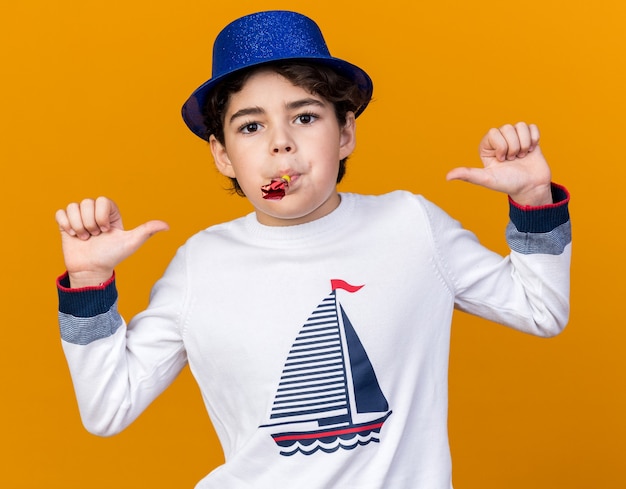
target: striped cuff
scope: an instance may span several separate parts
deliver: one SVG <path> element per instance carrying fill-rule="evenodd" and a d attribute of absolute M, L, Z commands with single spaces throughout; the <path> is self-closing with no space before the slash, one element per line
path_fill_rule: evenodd
<path fill-rule="evenodd" d="M 103 313 L 109 310 L 116 301 L 118 297 L 117 290 L 115 284 L 115 274 L 106 282 L 98 286 L 79 288 L 70 288 L 69 277 L 67 271 L 57 279 L 57 287 L 59 299 L 59 312 L 71 315 L 77 317 L 92 317 Z"/>
<path fill-rule="evenodd" d="M 124 323 L 117 310 L 117 293 L 114 274 L 106 283 L 99 286 L 74 289 L 69 287 L 69 279 L 66 272 L 56 280 L 59 297 L 59 310 L 58 315 L 61 338 L 66 342 L 78 345 L 87 345 L 97 340 L 111 337 L 119 328 Z"/>
<path fill-rule="evenodd" d="M 510 220 L 518 231 L 524 233 L 545 233 L 551 231 L 568 222 L 570 220 L 568 207 L 570 195 L 566 188 L 562 186 L 553 183 L 552 188 L 553 204 L 542 206 L 522 206 L 516 203 L 509 196 L 509 212 Z"/>
<path fill-rule="evenodd" d="M 568 204 L 570 196 L 567 190 L 560 185 L 552 184 L 552 191 L 554 204 L 534 207 L 530 206 L 521 206 L 510 199 L 510 221 L 506 230 L 506 238 L 511 250 L 525 255 L 538 254 L 559 255 L 563 253 L 567 245 L 571 243 L 571 224 L 569 218 Z"/>

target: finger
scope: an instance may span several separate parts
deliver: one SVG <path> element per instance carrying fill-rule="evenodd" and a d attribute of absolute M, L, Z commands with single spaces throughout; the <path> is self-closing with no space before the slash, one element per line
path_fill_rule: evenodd
<path fill-rule="evenodd" d="M 55 219 L 61 231 L 66 233 L 71 236 L 75 236 L 76 234 L 69 223 L 69 219 L 65 210 L 60 209 L 55 212 Z"/>
<path fill-rule="evenodd" d="M 528 126 L 530 134 L 531 142 L 529 149 L 529 152 L 533 151 L 538 145 L 540 140 L 540 132 L 536 124 L 531 124 Z"/>
<path fill-rule="evenodd" d="M 95 201 L 92 199 L 84 199 L 79 203 L 80 211 L 80 216 L 84 227 L 90 235 L 99 235 L 101 231 L 100 227 L 96 221 L 95 210 Z"/>
<path fill-rule="evenodd" d="M 168 230 L 169 228 L 168 224 L 163 221 L 157 220 L 149 221 L 129 231 L 131 238 L 131 247 L 136 250 L 152 236 L 158 232 Z"/>
<path fill-rule="evenodd" d="M 519 150 L 517 154 L 517 158 L 522 158 L 526 156 L 530 150 L 532 143 L 530 127 L 526 123 L 522 122 L 518 122 L 515 127 L 519 141 Z"/>
<path fill-rule="evenodd" d="M 81 208 L 78 203 L 70 203 L 67 207 L 65 212 L 68 220 L 69 226 L 74 232 L 73 235 L 81 239 L 88 239 L 90 236 L 90 232 L 86 228 L 83 222 Z"/>
<path fill-rule="evenodd" d="M 473 167 L 457 167 L 448 172 L 446 178 L 448 181 L 453 180 L 459 180 L 475 184 L 477 185 L 488 186 L 490 181 L 490 175 L 482 169 Z"/>
<path fill-rule="evenodd" d="M 102 232 L 106 232 L 113 227 L 120 229 L 123 229 L 121 218 L 117 205 L 111 200 L 105 197 L 98 197 L 95 202 L 94 214 L 96 222 Z"/>
<path fill-rule="evenodd" d="M 141 230 L 139 232 L 147 236 L 148 238 L 161 231 L 165 231 L 169 230 L 169 226 L 166 222 L 159 220 L 153 220 L 145 223 L 137 227 Z"/>
<path fill-rule="evenodd" d="M 480 148 L 481 156 L 494 156 L 499 161 L 503 161 L 506 159 L 506 155 L 508 151 L 508 144 L 500 129 L 492 128 L 487 133 L 481 142 Z"/>
<path fill-rule="evenodd" d="M 500 132 L 505 140 L 507 145 L 506 156 L 506 160 L 514 160 L 520 152 L 520 141 L 519 136 L 517 132 L 516 127 L 510 124 L 506 124 L 500 128 Z"/>

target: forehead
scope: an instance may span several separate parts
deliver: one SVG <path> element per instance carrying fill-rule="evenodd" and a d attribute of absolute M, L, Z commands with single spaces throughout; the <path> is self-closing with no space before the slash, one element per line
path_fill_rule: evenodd
<path fill-rule="evenodd" d="M 239 110 L 244 106 L 257 106 L 261 107 L 268 106 L 272 104 L 280 104 L 287 105 L 295 100 L 304 99 L 314 99 L 320 102 L 324 105 L 329 105 L 324 98 L 300 86 L 296 85 L 286 78 L 278 73 L 268 68 L 262 68 L 249 75 L 239 91 L 230 94 L 227 109 L 227 113 Z"/>

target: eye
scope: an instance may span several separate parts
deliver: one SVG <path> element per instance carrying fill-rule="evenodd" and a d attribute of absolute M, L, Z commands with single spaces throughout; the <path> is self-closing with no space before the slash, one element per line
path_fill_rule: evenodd
<path fill-rule="evenodd" d="M 242 125 L 239 129 L 240 132 L 244 134 L 250 134 L 258 131 L 259 129 L 259 124 L 255 122 L 249 122 L 251 123 L 246 123 Z"/>
<path fill-rule="evenodd" d="M 305 114 L 300 114 L 296 117 L 295 122 L 296 124 L 307 125 L 313 123 L 318 117 L 317 115 L 310 113 L 303 113 Z"/>

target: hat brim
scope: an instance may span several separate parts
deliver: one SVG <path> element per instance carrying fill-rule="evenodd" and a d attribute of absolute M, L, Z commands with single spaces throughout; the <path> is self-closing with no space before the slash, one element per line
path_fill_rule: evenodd
<path fill-rule="evenodd" d="M 204 108 L 210 92 L 221 82 L 230 76 L 253 67 L 258 67 L 278 61 L 299 61 L 328 66 L 355 83 L 366 97 L 367 102 L 371 99 L 373 91 L 373 82 L 367 73 L 357 66 L 338 58 L 330 57 L 299 57 L 295 58 L 288 58 L 270 60 L 253 63 L 241 68 L 233 70 L 210 79 L 195 90 L 182 107 L 182 117 L 189 129 L 200 138 L 208 140 L 208 129 L 205 123 Z M 355 113 L 355 117 L 359 116 L 369 104 L 365 102 Z"/>

